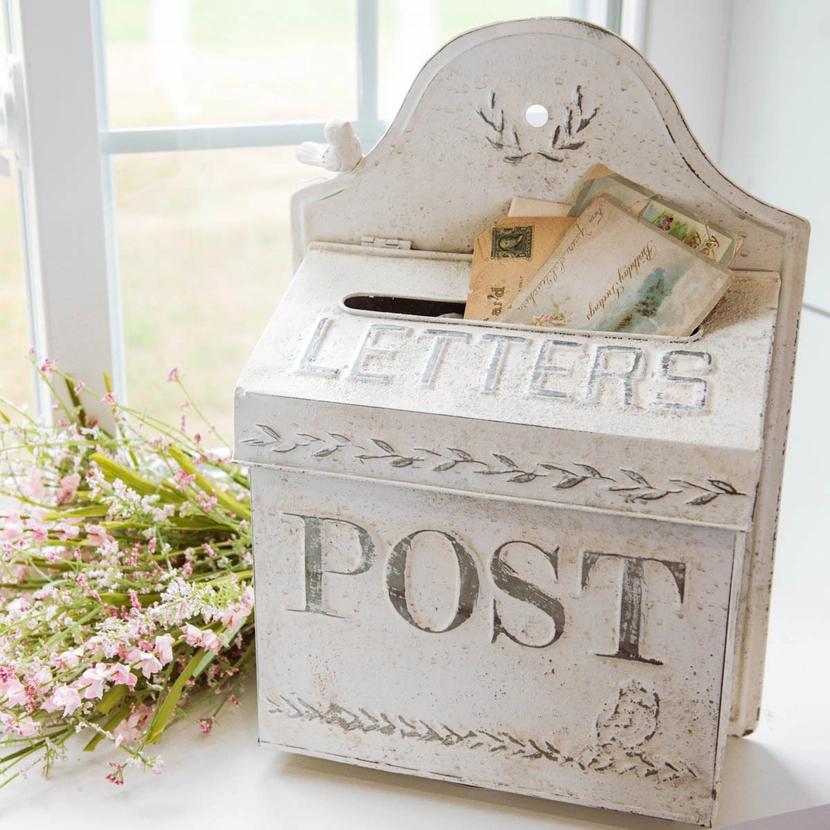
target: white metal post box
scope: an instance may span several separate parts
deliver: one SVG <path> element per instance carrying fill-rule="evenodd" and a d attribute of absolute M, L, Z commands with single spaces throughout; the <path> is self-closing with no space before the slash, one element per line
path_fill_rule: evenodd
<path fill-rule="evenodd" d="M 757 719 L 776 518 L 807 237 L 806 222 L 758 202 L 723 178 L 697 147 L 663 82 L 632 48 L 606 31 L 575 21 L 542 19 L 487 26 L 452 41 L 423 68 L 386 135 L 354 171 L 302 190 L 292 203 L 298 272 L 243 372 L 236 393 L 236 458 L 252 470 L 260 739 L 293 751 L 394 771 L 710 825 L 726 736 L 751 731 Z M 746 238 L 727 294 L 697 333 L 687 338 L 607 334 L 472 322 L 445 315 L 464 307 L 473 237 L 505 212 L 514 194 L 565 202 L 588 167 L 598 162 Z M 534 128 L 523 119 L 528 105 L 539 103 L 549 110 L 549 124 Z"/>

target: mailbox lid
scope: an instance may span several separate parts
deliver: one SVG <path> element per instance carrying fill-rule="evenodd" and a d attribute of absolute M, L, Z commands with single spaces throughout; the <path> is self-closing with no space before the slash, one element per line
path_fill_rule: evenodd
<path fill-rule="evenodd" d="M 309 251 L 238 381 L 236 407 L 236 458 L 251 464 L 305 467 L 330 472 L 567 503 L 739 528 L 749 527 L 758 472 L 778 284 L 777 275 L 758 272 L 737 275 L 729 292 L 697 336 L 690 338 L 608 335 L 354 310 L 343 305 L 346 298 L 376 294 L 464 302 L 469 274 L 469 256 L 316 243 Z"/>

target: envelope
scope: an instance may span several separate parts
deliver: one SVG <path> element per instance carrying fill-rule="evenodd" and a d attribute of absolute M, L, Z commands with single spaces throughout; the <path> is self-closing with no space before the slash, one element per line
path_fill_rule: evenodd
<path fill-rule="evenodd" d="M 464 317 L 468 319 L 489 320 L 499 319 L 520 291 L 551 255 L 564 235 L 577 221 L 571 217 L 506 217 L 498 220 L 492 228 L 478 235 L 475 241 L 469 290 Z"/>
<path fill-rule="evenodd" d="M 513 196 L 507 216 L 512 217 L 534 217 L 569 216 L 572 206 L 568 203 L 561 203 L 527 197 Z"/>

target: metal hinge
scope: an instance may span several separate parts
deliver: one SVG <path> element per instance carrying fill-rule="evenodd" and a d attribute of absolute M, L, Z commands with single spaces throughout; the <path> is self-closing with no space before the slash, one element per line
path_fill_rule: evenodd
<path fill-rule="evenodd" d="M 395 249 L 408 250 L 412 249 L 412 241 L 395 238 L 387 238 L 368 236 L 361 237 L 361 246 Z"/>

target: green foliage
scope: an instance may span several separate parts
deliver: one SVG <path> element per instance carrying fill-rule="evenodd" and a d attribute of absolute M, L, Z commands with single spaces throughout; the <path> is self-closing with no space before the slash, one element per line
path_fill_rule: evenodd
<path fill-rule="evenodd" d="M 126 765 L 157 766 L 145 747 L 158 741 L 171 723 L 209 693 L 218 695 L 219 705 L 201 727 L 208 732 L 218 712 L 234 694 L 255 655 L 248 478 L 230 462 L 227 451 L 206 449 L 200 437 L 119 404 L 110 395 L 93 395 L 44 360 L 39 371 L 60 404 L 55 426 L 45 426 L 5 401 L 0 434 L 0 497 L 0 595 L 0 787 L 38 763 L 47 771 L 63 752 L 65 743 L 78 732 L 91 732 L 84 749 L 91 752 L 104 740 L 120 748 L 128 758 L 106 777 L 121 785 Z M 174 371 L 169 375 L 185 398 L 184 405 L 198 416 L 199 410 Z M 108 407 L 106 430 L 86 414 L 103 403 Z M 205 434 L 217 438 L 209 424 Z"/>

